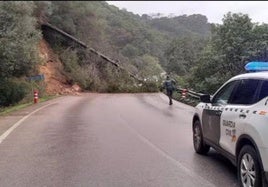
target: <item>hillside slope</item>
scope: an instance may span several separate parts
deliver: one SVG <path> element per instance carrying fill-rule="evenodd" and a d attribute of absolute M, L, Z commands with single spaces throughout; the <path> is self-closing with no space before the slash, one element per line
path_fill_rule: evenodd
<path fill-rule="evenodd" d="M 59 58 L 58 57 L 53 51 L 50 47 L 48 43 L 43 39 L 40 41 L 39 48 L 39 54 L 44 64 L 39 67 L 40 74 L 44 74 L 45 77 L 46 91 L 48 95 L 53 95 L 58 94 L 62 95 L 69 94 L 74 95 L 78 95 L 81 90 L 79 86 L 75 85 L 71 86 L 67 81 L 66 77 L 63 73 L 63 65 Z"/>

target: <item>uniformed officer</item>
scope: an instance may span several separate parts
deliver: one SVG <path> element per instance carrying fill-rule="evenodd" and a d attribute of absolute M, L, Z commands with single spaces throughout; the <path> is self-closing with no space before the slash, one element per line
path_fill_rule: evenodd
<path fill-rule="evenodd" d="M 166 92 L 169 98 L 169 105 L 172 105 L 173 104 L 172 99 L 173 92 L 175 89 L 175 84 L 176 84 L 175 80 L 169 78 L 171 77 L 167 76 L 165 81 L 163 85 L 163 86 L 166 90 Z"/>

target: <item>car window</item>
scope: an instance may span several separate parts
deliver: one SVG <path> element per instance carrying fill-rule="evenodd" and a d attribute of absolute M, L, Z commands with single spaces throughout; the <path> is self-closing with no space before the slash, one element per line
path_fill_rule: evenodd
<path fill-rule="evenodd" d="M 222 88 L 214 97 L 212 101 L 212 104 L 215 105 L 219 106 L 221 105 L 225 105 L 227 104 L 230 97 L 238 81 L 233 81 L 229 83 Z"/>
<path fill-rule="evenodd" d="M 232 98 L 230 102 L 232 104 L 242 104 L 246 105 L 249 104 L 253 104 L 255 100 L 255 95 L 257 90 L 258 84 L 261 81 L 254 79 L 244 79 L 246 80 L 241 80 L 235 92 L 234 93 Z"/>
<path fill-rule="evenodd" d="M 268 81 L 263 81 L 263 83 L 261 87 L 258 101 L 262 100 L 263 98 L 268 96 Z"/>

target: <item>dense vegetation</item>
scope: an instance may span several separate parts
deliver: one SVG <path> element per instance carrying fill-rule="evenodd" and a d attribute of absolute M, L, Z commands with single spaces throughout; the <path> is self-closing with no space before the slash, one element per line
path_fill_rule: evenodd
<path fill-rule="evenodd" d="M 126 92 L 157 91 L 162 80 L 161 74 L 165 72 L 171 74 L 177 81 L 181 87 L 185 87 L 204 92 L 212 93 L 225 81 L 232 76 L 244 72 L 243 66 L 250 60 L 267 60 L 268 30 L 267 24 L 261 24 L 253 23 L 248 15 L 228 13 L 223 17 L 223 24 L 209 24 L 205 15 L 184 15 L 171 18 L 164 17 L 160 18 L 153 18 L 148 15 L 139 16 L 110 5 L 103 1 L 64 1 L 10 2 L 0 2 L 0 55 L 1 59 L 0 74 L 0 105 L 7 106 L 23 99 L 29 92 L 30 87 L 25 78 L 38 72 L 37 65 L 42 63 L 38 57 L 38 44 L 43 35 L 64 63 L 64 70 L 70 84 L 78 83 L 83 89 L 104 92 Z M 117 68 L 87 50 L 77 46 L 56 33 L 41 31 L 40 23 L 48 22 L 70 34 L 119 63 L 127 72 Z M 146 81 L 142 86 L 128 75 L 127 71 Z M 11 95 L 15 99 L 10 99 Z"/>
<path fill-rule="evenodd" d="M 30 86 L 24 81 L 18 78 L 27 76 L 36 71 L 36 66 L 38 63 L 37 47 L 38 43 L 41 38 L 41 33 L 36 27 L 36 19 L 32 16 L 35 6 L 34 2 L 0 2 L 0 57 L 1 61 L 0 70 L 0 105 L 7 106 L 15 103 L 19 101 L 24 98 Z"/>
<path fill-rule="evenodd" d="M 227 13 L 223 19 L 223 25 L 214 25 L 212 29 L 212 34 L 211 38 L 199 57 L 197 66 L 193 67 L 192 75 L 189 79 L 189 83 L 193 86 L 195 90 L 200 90 L 212 93 L 224 82 L 231 77 L 238 74 L 245 73 L 244 67 L 247 62 L 252 61 L 268 61 L 267 51 L 268 43 L 268 24 L 262 24 L 252 23 L 248 15 Z"/>

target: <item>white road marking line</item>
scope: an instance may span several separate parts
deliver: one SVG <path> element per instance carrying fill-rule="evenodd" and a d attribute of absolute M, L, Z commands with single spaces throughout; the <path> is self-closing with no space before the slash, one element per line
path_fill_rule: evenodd
<path fill-rule="evenodd" d="M 155 145 L 149 140 L 138 132 L 133 128 L 130 126 L 126 124 L 128 123 L 123 123 L 125 127 L 126 126 L 129 129 L 135 134 L 137 135 L 139 139 L 150 147 L 164 157 L 172 163 L 183 170 L 184 170 L 185 174 L 186 173 L 192 177 L 194 177 L 192 178 L 201 182 L 201 180 L 203 184 L 199 184 L 201 185 L 205 185 L 207 187 L 213 187 L 217 186 L 210 182 L 206 179 L 200 176 L 193 172 L 189 169 L 181 164 L 180 162 L 173 158 L 164 151 Z M 120 116 L 121 120 L 126 121 L 121 117 L 123 116 Z"/>
<path fill-rule="evenodd" d="M 9 134 L 13 131 L 24 121 L 29 117 L 35 113 L 41 110 L 46 107 L 50 106 L 51 105 L 56 103 L 51 103 L 49 104 L 48 104 L 44 106 L 37 109 L 29 114 L 25 116 L 17 122 L 12 126 L 4 133 L 0 136 L 0 144 L 7 138 Z"/>

